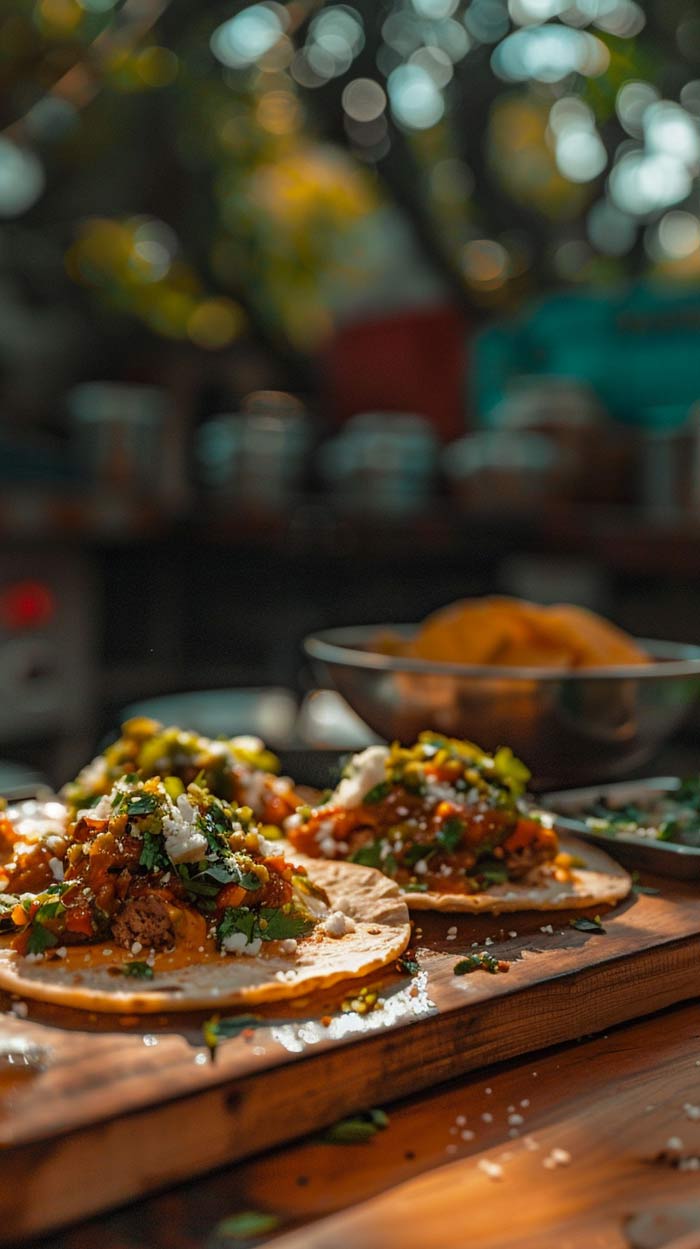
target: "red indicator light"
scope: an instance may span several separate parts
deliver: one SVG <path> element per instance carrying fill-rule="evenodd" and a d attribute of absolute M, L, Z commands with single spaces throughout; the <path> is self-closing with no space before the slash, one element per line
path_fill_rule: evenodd
<path fill-rule="evenodd" d="M 26 580 L 9 585 L 0 590 L 0 623 L 7 629 L 13 632 L 35 629 L 49 622 L 55 615 L 56 605 L 53 593 L 46 584 L 36 581 Z"/>

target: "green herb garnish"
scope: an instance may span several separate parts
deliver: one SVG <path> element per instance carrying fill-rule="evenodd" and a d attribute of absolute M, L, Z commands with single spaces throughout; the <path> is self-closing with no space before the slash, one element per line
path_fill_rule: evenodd
<path fill-rule="evenodd" d="M 368 791 L 364 796 L 362 800 L 364 805 L 370 805 L 375 804 L 383 800 L 391 791 L 391 782 L 387 780 L 377 784 Z"/>
<path fill-rule="evenodd" d="M 386 1112 L 380 1109 L 373 1109 L 360 1115 L 341 1120 L 330 1127 L 324 1134 L 324 1140 L 329 1143 L 342 1144 L 352 1144 L 363 1143 L 373 1138 L 378 1131 L 386 1129 L 390 1123 Z"/>
<path fill-rule="evenodd" d="M 133 960 L 123 964 L 121 969 L 123 974 L 130 977 L 144 979 L 153 979 L 154 975 L 154 971 L 150 964 L 144 961 Z"/>
<path fill-rule="evenodd" d="M 291 910 L 264 908 L 254 911 L 246 907 L 229 908 L 225 910 L 217 931 L 218 942 L 222 943 L 227 937 L 237 932 L 244 933 L 247 943 L 258 939 L 265 941 L 295 939 L 308 935 L 314 929 L 314 921 L 301 913 Z"/>
<path fill-rule="evenodd" d="M 600 917 L 597 916 L 592 919 L 585 917 L 576 918 L 569 921 L 570 926 L 580 931 L 586 932 L 603 934 L 607 931 L 603 926 Z"/>
<path fill-rule="evenodd" d="M 238 1243 L 254 1240 L 270 1235 L 279 1229 L 281 1221 L 279 1217 L 273 1214 L 254 1211 L 244 1211 L 221 1220 L 214 1229 L 214 1238 L 221 1240 L 227 1240 Z"/>
<path fill-rule="evenodd" d="M 56 935 L 35 919 L 30 930 L 26 951 L 29 954 L 43 954 L 46 949 L 58 946 L 58 939 Z"/>
<path fill-rule="evenodd" d="M 348 856 L 350 862 L 375 868 L 388 875 L 393 875 L 397 868 L 397 862 L 395 856 L 391 853 L 384 855 L 383 850 L 387 843 L 385 839 L 380 839 L 360 847 Z"/>
<path fill-rule="evenodd" d="M 445 822 L 438 830 L 436 836 L 437 842 L 449 853 L 453 853 L 458 847 L 462 841 L 465 829 L 464 822 L 457 817 L 450 817 Z"/>
<path fill-rule="evenodd" d="M 397 971 L 410 975 L 416 975 L 420 969 L 417 960 L 407 955 L 402 955 L 397 960 L 395 966 Z"/>
<path fill-rule="evenodd" d="M 143 843 L 139 860 L 139 864 L 152 871 L 158 868 L 165 870 L 170 868 L 171 864 L 167 854 L 162 836 L 146 830 L 143 833 Z"/>
<path fill-rule="evenodd" d="M 459 976 L 483 969 L 490 974 L 496 974 L 500 972 L 507 972 L 510 964 L 505 960 L 501 960 L 486 952 L 480 952 L 469 955 L 457 962 L 453 969 L 453 974 Z"/>

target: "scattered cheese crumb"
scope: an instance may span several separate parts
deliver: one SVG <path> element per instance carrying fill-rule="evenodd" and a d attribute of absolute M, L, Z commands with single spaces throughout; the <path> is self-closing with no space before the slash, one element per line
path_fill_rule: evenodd
<path fill-rule="evenodd" d="M 697 1106 L 690 1103 L 685 1103 L 683 1107 L 684 1112 L 687 1118 L 692 1121 L 700 1121 L 700 1106 Z"/>
<path fill-rule="evenodd" d="M 481 1116 L 482 1122 L 489 1123 L 493 1122 L 493 1115 L 489 1112 L 484 1112 Z"/>
<path fill-rule="evenodd" d="M 137 954 L 141 952 L 143 948 L 142 943 L 136 940 L 131 944 L 131 953 Z"/>
<path fill-rule="evenodd" d="M 477 1164 L 478 1168 L 486 1174 L 491 1180 L 500 1180 L 503 1176 L 503 1169 L 501 1165 L 486 1159 L 482 1159 Z"/>
<path fill-rule="evenodd" d="M 517 1113 L 511 1113 L 508 1117 L 508 1124 L 513 1127 L 519 1126 L 523 1124 L 524 1120 L 523 1116 Z"/>
<path fill-rule="evenodd" d="M 669 1153 L 681 1153 L 684 1147 L 683 1142 L 679 1137 L 674 1136 L 669 1138 L 665 1143 L 664 1150 Z"/>
<path fill-rule="evenodd" d="M 18 1018 L 26 1018 L 28 1015 L 28 1006 L 26 1002 L 22 1001 L 18 1001 L 13 1003 L 9 1010 Z"/>
<path fill-rule="evenodd" d="M 466 1116 L 461 1114 L 456 1117 L 455 1122 L 457 1125 L 461 1127 L 465 1125 L 467 1121 Z"/>
<path fill-rule="evenodd" d="M 292 954 L 296 952 L 298 947 L 297 939 L 292 938 L 288 938 L 281 941 L 281 949 L 284 954 Z"/>
<path fill-rule="evenodd" d="M 355 922 L 341 911 L 333 911 L 323 920 L 321 926 L 324 932 L 329 936 L 339 938 L 347 934 L 355 931 Z"/>
<path fill-rule="evenodd" d="M 256 955 L 259 953 L 262 943 L 261 939 L 257 938 L 249 942 L 246 937 L 245 933 L 239 932 L 234 932 L 225 937 L 222 942 L 222 953 Z"/>
<path fill-rule="evenodd" d="M 461 1131 L 460 1135 L 462 1139 L 466 1141 L 475 1139 L 475 1135 L 474 1131 L 465 1128 Z"/>
<path fill-rule="evenodd" d="M 517 931 L 509 931 L 508 936 L 511 938 L 516 938 L 518 935 Z"/>
<path fill-rule="evenodd" d="M 53 877 L 57 881 L 62 881 L 64 877 L 64 870 L 62 861 L 56 857 L 52 857 L 47 861 Z"/>
<path fill-rule="evenodd" d="M 527 1098 L 520 1100 L 520 1104 L 521 1108 L 526 1108 L 530 1106 L 530 1100 Z"/>
<path fill-rule="evenodd" d="M 548 924 L 540 927 L 540 931 L 546 934 L 553 935 L 554 931 L 552 924 Z"/>

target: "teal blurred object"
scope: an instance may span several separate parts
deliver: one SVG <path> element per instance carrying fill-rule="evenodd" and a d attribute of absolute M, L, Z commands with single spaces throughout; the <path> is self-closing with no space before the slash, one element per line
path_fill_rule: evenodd
<path fill-rule="evenodd" d="M 700 344 L 700 289 L 647 283 L 607 291 L 589 289 L 552 294 L 530 306 L 510 322 L 495 325 L 482 332 L 474 342 L 472 396 L 474 409 L 481 424 L 494 424 L 493 412 L 520 378 L 540 376 L 575 379 L 589 385 L 610 416 L 622 422 L 648 429 L 681 427 L 693 403 L 700 398 L 700 370 L 697 363 Z"/>

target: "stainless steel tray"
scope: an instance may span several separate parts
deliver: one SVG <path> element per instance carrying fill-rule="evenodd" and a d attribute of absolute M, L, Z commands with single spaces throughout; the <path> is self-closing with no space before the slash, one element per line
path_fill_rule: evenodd
<path fill-rule="evenodd" d="M 612 799 L 621 804 L 633 803 L 643 808 L 660 796 L 675 792 L 682 783 L 679 777 L 658 776 L 654 777 L 546 793 L 538 803 L 538 808 L 553 814 L 555 825 L 600 846 L 627 867 L 687 880 L 700 880 L 700 847 L 693 847 L 666 841 L 656 841 L 629 833 L 612 834 L 591 829 L 584 820 L 583 813 L 601 799 Z"/>

